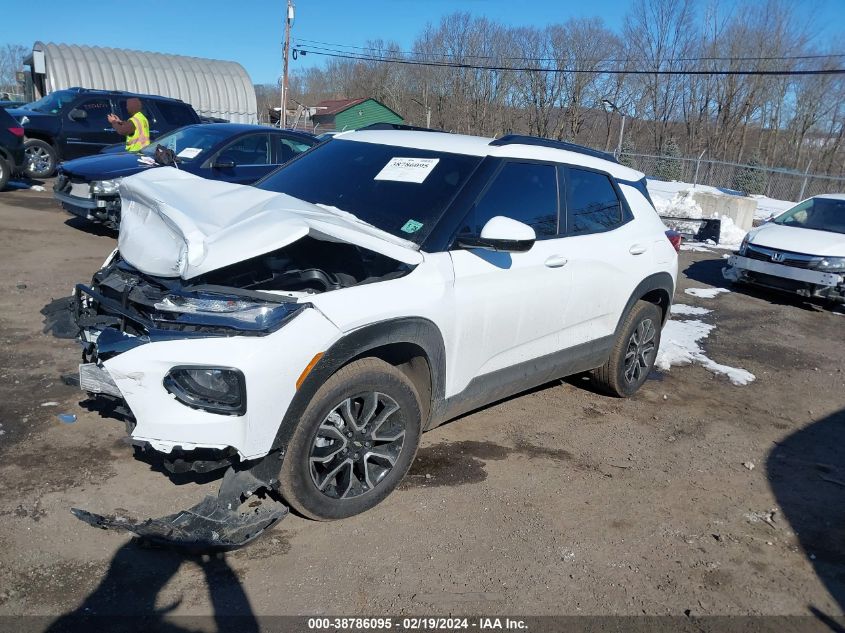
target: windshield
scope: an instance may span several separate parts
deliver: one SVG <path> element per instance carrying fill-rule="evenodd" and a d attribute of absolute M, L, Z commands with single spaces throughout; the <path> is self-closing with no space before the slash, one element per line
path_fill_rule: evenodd
<path fill-rule="evenodd" d="M 161 136 L 141 151 L 143 155 L 153 156 L 158 145 L 173 150 L 180 162 L 191 162 L 226 139 L 231 136 L 231 132 L 211 124 L 200 124 L 183 127 Z"/>
<path fill-rule="evenodd" d="M 841 233 L 845 233 L 845 200 L 826 198 L 812 198 L 801 203 L 772 220 L 773 223 L 793 227 L 826 231 Z"/>
<path fill-rule="evenodd" d="M 69 91 L 56 91 L 38 100 L 24 106 L 25 108 L 39 112 L 55 114 L 59 112 L 63 106 L 72 101 L 77 97 L 77 93 Z"/>
<path fill-rule="evenodd" d="M 393 235 L 421 244 L 433 228 L 480 161 L 480 157 L 347 140 L 333 139 L 316 147 L 296 160 L 274 172 L 255 185 L 259 188 L 287 194 L 310 203 L 333 207 L 352 214 L 361 220 Z"/>

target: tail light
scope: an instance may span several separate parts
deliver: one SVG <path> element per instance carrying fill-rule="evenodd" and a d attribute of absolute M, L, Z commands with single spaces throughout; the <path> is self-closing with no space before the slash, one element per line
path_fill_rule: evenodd
<path fill-rule="evenodd" d="M 683 237 L 679 232 L 672 230 L 667 230 L 665 233 L 669 241 L 677 252 L 680 252 L 680 249 Z"/>
<path fill-rule="evenodd" d="M 22 127 L 10 127 L 9 126 L 8 131 L 12 134 L 19 137 L 23 137 L 24 135 L 24 128 Z"/>

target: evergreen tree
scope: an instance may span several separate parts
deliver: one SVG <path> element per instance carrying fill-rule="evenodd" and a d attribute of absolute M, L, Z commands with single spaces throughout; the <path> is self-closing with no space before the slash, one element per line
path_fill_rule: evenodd
<path fill-rule="evenodd" d="M 760 160 L 759 155 L 755 152 L 750 159 L 746 167 L 741 168 L 736 171 L 733 179 L 732 188 L 747 195 L 764 193 L 766 184 L 766 176 L 763 170 L 753 168 L 760 166 Z"/>
<path fill-rule="evenodd" d="M 655 175 L 658 179 L 668 181 L 676 181 L 681 180 L 682 174 L 682 161 L 678 160 L 680 156 L 680 150 L 674 137 L 670 137 L 665 143 L 660 153 L 661 155 L 656 164 Z"/>

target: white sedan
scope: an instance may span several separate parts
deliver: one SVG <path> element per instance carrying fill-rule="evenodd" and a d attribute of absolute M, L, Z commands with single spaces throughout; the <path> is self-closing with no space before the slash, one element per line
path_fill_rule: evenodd
<path fill-rule="evenodd" d="M 737 254 L 728 259 L 728 266 L 723 269 L 723 276 L 730 281 L 747 283 L 792 292 L 805 297 L 826 299 L 845 304 L 845 194 L 828 194 L 810 198 L 748 233 Z"/>

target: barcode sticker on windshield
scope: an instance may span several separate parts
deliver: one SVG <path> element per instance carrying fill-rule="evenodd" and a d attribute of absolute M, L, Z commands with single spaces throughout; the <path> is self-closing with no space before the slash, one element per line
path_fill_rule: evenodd
<path fill-rule="evenodd" d="M 385 166 L 374 178 L 376 180 L 383 180 L 405 182 L 422 183 L 428 176 L 439 162 L 439 158 L 409 158 L 393 157 Z"/>
<path fill-rule="evenodd" d="M 192 159 L 196 157 L 203 149 L 199 148 L 186 147 L 180 151 L 177 155 L 178 158 Z"/>

